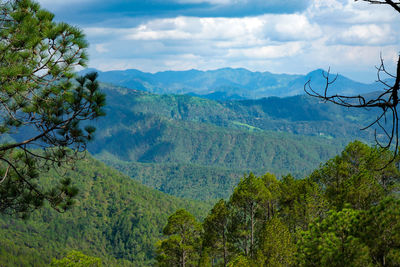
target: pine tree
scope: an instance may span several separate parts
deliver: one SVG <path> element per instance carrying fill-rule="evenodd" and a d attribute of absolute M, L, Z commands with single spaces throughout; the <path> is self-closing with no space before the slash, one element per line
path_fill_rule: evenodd
<path fill-rule="evenodd" d="M 228 247 L 228 236 L 229 210 L 225 200 L 221 199 L 220 201 L 216 203 L 210 213 L 204 221 L 203 226 L 204 231 L 203 240 L 203 246 L 205 250 L 210 251 L 208 254 L 212 255 L 212 261 L 222 262 L 223 266 L 226 267 L 228 263 L 229 256 Z"/>
<path fill-rule="evenodd" d="M 200 236 L 201 232 L 201 225 L 190 213 L 183 209 L 180 209 L 169 217 L 167 225 L 163 228 L 163 234 L 169 237 L 157 244 L 157 256 L 158 266 L 178 266 L 182 267 L 189 266 L 196 266 L 200 256 L 199 252 L 201 245 L 201 240 Z"/>
<path fill-rule="evenodd" d="M 87 58 L 86 49 L 88 45 L 82 31 L 65 23 L 53 22 L 54 15 L 40 7 L 39 3 L 29 0 L 1 0 L 0 5 L 0 110 L 0 213 L 19 213 L 26 214 L 42 205 L 46 199 L 51 206 L 59 211 L 64 211 L 73 204 L 73 198 L 77 193 L 77 188 L 73 187 L 70 180 L 63 179 L 45 187 L 38 182 L 39 174 L 72 162 L 82 154 L 78 153 L 85 150 L 87 142 L 92 139 L 95 129 L 89 125 L 83 126 L 81 122 L 104 115 L 105 96 L 99 92 L 96 72 L 76 78 L 74 72 L 75 66 L 86 66 Z"/>

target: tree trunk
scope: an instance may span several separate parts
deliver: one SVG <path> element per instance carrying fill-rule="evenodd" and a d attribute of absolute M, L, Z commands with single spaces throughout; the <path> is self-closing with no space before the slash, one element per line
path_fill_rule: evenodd
<path fill-rule="evenodd" d="M 251 232 L 250 249 L 250 254 L 251 258 L 253 258 L 254 240 L 254 207 L 252 203 L 251 207 L 251 211 L 250 209 L 251 215 L 250 213 L 251 219 Z"/>
<path fill-rule="evenodd" d="M 186 263 L 186 251 L 184 250 L 182 251 L 181 262 L 181 267 L 185 267 Z"/>
<path fill-rule="evenodd" d="M 227 267 L 227 253 L 226 238 L 225 231 L 224 229 L 223 236 L 223 253 L 224 263 L 224 267 Z"/>

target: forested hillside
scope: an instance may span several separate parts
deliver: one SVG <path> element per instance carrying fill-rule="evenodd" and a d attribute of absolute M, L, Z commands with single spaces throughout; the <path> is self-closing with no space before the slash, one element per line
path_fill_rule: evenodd
<path fill-rule="evenodd" d="M 95 140 L 89 146 L 89 151 L 110 165 L 147 185 L 168 193 L 188 198 L 203 199 L 228 197 L 233 187 L 239 180 L 243 173 L 250 171 L 260 174 L 269 171 L 281 176 L 291 172 L 295 177 L 300 177 L 310 172 L 321 163 L 339 152 L 350 140 L 373 138 L 371 132 L 363 132 L 359 130 L 373 115 L 363 110 L 356 110 L 350 115 L 347 109 L 342 109 L 334 105 L 323 104 L 314 99 L 304 96 L 298 96 L 280 99 L 275 97 L 256 100 L 231 101 L 221 102 L 185 95 L 157 95 L 135 90 L 108 85 L 103 85 L 103 90 L 107 95 L 107 116 L 98 120 Z"/>
<path fill-rule="evenodd" d="M 183 261 L 188 266 L 227 266 L 231 267 L 276 266 L 400 266 L 400 231 L 400 204 L 398 193 L 400 182 L 400 173 L 397 166 L 398 160 L 388 163 L 393 156 L 391 152 L 369 147 L 361 142 L 351 142 L 341 154 L 331 159 L 303 179 L 295 179 L 290 174 L 278 180 L 275 175 L 268 173 L 257 177 L 251 173 L 243 177 L 228 200 L 222 199 L 215 204 L 204 221 L 199 221 L 186 210 L 181 209 L 172 214 L 163 230 L 165 237 L 157 243 L 157 256 L 158 266 L 179 266 Z"/>
<path fill-rule="evenodd" d="M 89 156 L 83 160 L 78 161 L 73 170 L 67 172 L 65 177 L 70 178 L 79 189 L 79 193 L 74 208 L 63 214 L 59 213 L 48 207 L 33 213 L 29 219 L 25 221 L 6 216 L 0 217 L 0 266 L 45 266 L 54 258 L 61 258 L 72 249 L 82 251 L 86 254 L 102 258 L 104 266 L 145 266 L 152 265 L 155 255 L 154 244 L 161 235 L 161 230 L 166 221 L 169 214 L 180 208 L 184 207 L 196 215 L 198 219 L 203 219 L 210 205 L 176 198 L 146 187 Z M 48 184 L 60 178 L 56 171 L 52 171 L 41 178 L 42 184 Z"/>

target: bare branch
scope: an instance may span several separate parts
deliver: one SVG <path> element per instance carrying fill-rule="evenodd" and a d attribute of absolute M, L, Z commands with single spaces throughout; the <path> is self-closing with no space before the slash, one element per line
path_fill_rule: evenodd
<path fill-rule="evenodd" d="M 399 104 L 399 95 L 398 97 L 400 82 L 400 55 L 397 62 L 397 68 L 396 75 L 391 74 L 386 70 L 383 58 L 380 58 L 380 65 L 377 69 L 378 82 L 379 82 L 387 87 L 378 97 L 368 100 L 363 96 L 359 95 L 353 96 L 346 96 L 338 94 L 330 95 L 328 94 L 328 90 L 332 83 L 336 81 L 337 75 L 332 79 L 330 77 L 330 68 L 327 73 L 323 72 L 323 76 L 325 80 L 325 85 L 321 93 L 313 89 L 311 85 L 311 80 L 308 80 L 304 86 L 305 92 L 309 95 L 321 99 L 325 102 L 329 102 L 343 107 L 352 108 L 379 108 L 382 112 L 377 118 L 361 130 L 365 130 L 371 127 L 376 126 L 385 136 L 387 140 L 380 140 L 376 130 L 374 135 L 376 144 L 382 148 L 389 149 L 394 147 L 394 157 L 397 156 L 399 144 L 399 129 L 397 105 Z M 388 82 L 383 80 L 382 73 L 390 78 L 396 78 L 394 83 L 391 87 Z M 390 131 L 388 131 L 386 120 L 388 113 L 391 117 Z M 375 4 L 379 3 L 384 4 L 389 1 L 366 1 Z M 400 3 L 393 3 L 400 6 Z M 382 124 L 382 120 L 384 120 L 384 124 Z"/>

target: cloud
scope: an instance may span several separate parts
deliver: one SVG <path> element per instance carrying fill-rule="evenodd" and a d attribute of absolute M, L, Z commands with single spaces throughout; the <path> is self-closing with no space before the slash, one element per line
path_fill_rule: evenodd
<path fill-rule="evenodd" d="M 106 44 L 95 44 L 95 50 L 99 53 L 105 53 L 109 52 L 109 50 L 106 46 Z"/>
<path fill-rule="evenodd" d="M 230 49 L 228 53 L 228 57 L 238 58 L 257 59 L 275 59 L 287 57 L 291 57 L 299 53 L 302 49 L 302 44 L 298 42 L 293 42 L 291 43 L 287 43 L 280 45 L 271 45 L 241 49 Z"/>
<path fill-rule="evenodd" d="M 90 43 L 90 66 L 105 70 L 133 68 L 153 72 L 164 70 L 180 70 L 194 68 L 205 70 L 226 67 L 243 67 L 253 70 L 286 73 L 305 73 L 315 69 L 332 67 L 336 71 L 358 79 L 371 80 L 375 78 L 375 65 L 379 63 L 379 56 L 381 52 L 388 63 L 388 68 L 393 67 L 399 51 L 400 15 L 387 6 L 366 4 L 362 1 L 346 0 L 148 0 L 113 0 L 88 0 L 77 3 L 77 0 L 39 0 L 43 5 L 56 13 L 56 20 L 63 20 L 83 28 Z"/>
<path fill-rule="evenodd" d="M 363 44 L 364 46 L 369 45 L 384 45 L 393 44 L 398 42 L 399 38 L 397 34 L 393 34 L 395 31 L 392 30 L 391 25 L 387 24 L 380 25 L 374 24 L 363 24 L 361 25 L 354 25 L 349 28 L 338 34 L 338 36 L 333 38 L 332 43 L 337 43 L 351 45 L 358 45 Z"/>
<path fill-rule="evenodd" d="M 93 0 L 81 1 L 73 0 L 69 1 L 61 0 L 38 0 L 44 7 L 58 14 L 58 19 L 65 20 L 71 23 L 77 23 L 81 25 L 97 25 L 103 22 L 110 22 L 116 25 L 130 22 L 140 20 L 145 20 L 163 17 L 168 18 L 180 16 L 207 17 L 237 17 L 256 16 L 264 14 L 274 14 L 278 13 L 291 14 L 304 11 L 308 7 L 312 0 L 227 0 L 135 0 L 128 1 L 124 0 Z M 133 26 L 124 24 L 124 27 Z"/>
<path fill-rule="evenodd" d="M 180 17 L 168 19 L 158 19 L 142 24 L 137 27 L 129 29 L 119 29 L 115 32 L 125 32 L 124 39 L 148 41 L 149 40 L 208 40 L 236 42 L 241 42 L 244 44 L 259 43 L 259 41 L 282 41 L 311 40 L 321 36 L 321 31 L 318 25 L 310 23 L 304 15 L 293 14 L 291 15 L 265 15 L 256 17 L 234 18 L 210 18 Z M 111 29 L 88 28 L 87 31 L 91 34 L 107 34 L 111 32 Z"/>

